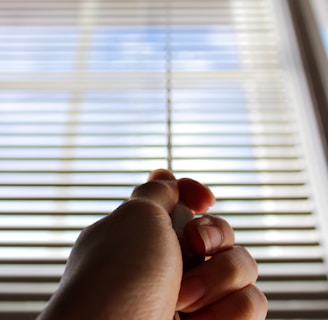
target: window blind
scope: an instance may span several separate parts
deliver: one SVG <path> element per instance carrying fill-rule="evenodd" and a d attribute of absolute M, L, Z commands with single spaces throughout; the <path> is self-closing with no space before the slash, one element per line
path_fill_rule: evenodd
<path fill-rule="evenodd" d="M 259 263 L 260 276 L 258 283 L 270 300 L 268 319 L 328 319 L 328 289 L 326 255 L 316 199 L 298 119 L 299 108 L 291 93 L 293 85 L 283 43 L 277 24 L 281 18 L 275 15 L 271 2 L 263 0 L 148 1 L 144 0 L 4 1 L 0 5 L 0 319 L 34 319 L 56 288 L 70 250 L 81 229 L 111 211 L 127 198 L 135 185 L 143 182 L 150 170 L 161 167 L 171 168 L 178 177 L 187 176 L 208 184 L 218 199 L 210 211 L 228 220 L 235 229 L 237 243 L 246 246 Z"/>

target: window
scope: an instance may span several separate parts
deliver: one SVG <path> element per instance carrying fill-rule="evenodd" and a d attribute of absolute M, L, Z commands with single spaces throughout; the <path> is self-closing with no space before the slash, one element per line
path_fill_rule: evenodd
<path fill-rule="evenodd" d="M 325 48 L 327 56 L 328 56 L 328 1 L 324 0 L 319 0 L 321 1 L 315 1 L 311 2 L 319 29 L 320 30 L 320 34 Z"/>
<path fill-rule="evenodd" d="M 325 319 L 328 314 L 327 250 L 324 237 L 327 223 L 326 204 L 322 191 L 326 183 L 326 168 L 309 96 L 287 8 L 279 1 L 251 0 L 161 1 L 131 0 L 19 1 L 0 1 L 0 294 L 0 319 L 33 319 L 45 305 L 57 285 L 70 249 L 81 229 L 111 211 L 129 195 L 134 185 L 143 182 L 150 170 L 160 167 L 172 168 L 178 177 L 189 176 L 208 184 L 217 196 L 217 203 L 210 211 L 227 219 L 235 229 L 238 243 L 246 246 L 258 261 L 260 270 L 259 286 L 264 290 L 270 301 L 269 319 Z M 282 33 L 280 26 L 289 31 Z"/>

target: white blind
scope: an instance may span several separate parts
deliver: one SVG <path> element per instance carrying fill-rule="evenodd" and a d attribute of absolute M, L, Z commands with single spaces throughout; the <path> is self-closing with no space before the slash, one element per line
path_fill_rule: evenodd
<path fill-rule="evenodd" d="M 2 1 L 0 8 L 0 319 L 34 319 L 56 288 L 70 249 L 81 229 L 111 211 L 129 195 L 134 185 L 143 182 L 150 170 L 161 167 L 172 168 L 178 177 L 187 176 L 208 184 L 218 199 L 211 212 L 228 220 L 235 229 L 238 244 L 245 245 L 258 261 L 260 272 L 259 284 L 269 299 L 270 307 L 268 319 L 328 319 L 328 292 L 327 269 L 324 260 L 323 235 L 318 227 L 315 203 L 296 116 L 298 109 L 290 93 L 290 84 L 282 45 L 270 1 L 261 0 L 149 1 L 144 0 Z"/>

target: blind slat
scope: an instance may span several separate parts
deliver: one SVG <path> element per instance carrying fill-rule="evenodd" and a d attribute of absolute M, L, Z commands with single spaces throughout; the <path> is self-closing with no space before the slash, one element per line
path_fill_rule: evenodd
<path fill-rule="evenodd" d="M 188 176 L 209 185 L 217 200 L 209 213 L 225 217 L 235 230 L 237 244 L 246 246 L 259 263 L 259 285 L 269 297 L 269 319 L 324 319 L 328 313 L 326 301 L 328 297 L 327 269 L 324 260 L 323 237 L 316 213 L 318 209 L 298 121 L 298 107 L 293 99 L 289 74 L 294 72 L 286 60 L 286 50 L 277 26 L 282 17 L 276 17 L 269 0 L 250 1 L 220 0 L 143 1 L 139 0 L 9 1 L 2 0 L 0 4 L 0 91 L 0 318 L 17 320 L 35 318 L 57 286 L 71 248 L 81 229 L 113 211 L 130 193 L 134 186 L 146 180 L 150 170 L 160 167 L 171 167 L 178 178 Z"/>

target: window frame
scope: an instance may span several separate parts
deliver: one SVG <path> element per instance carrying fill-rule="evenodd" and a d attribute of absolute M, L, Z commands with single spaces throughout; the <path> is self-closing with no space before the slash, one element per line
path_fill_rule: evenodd
<path fill-rule="evenodd" d="M 328 63 L 323 42 L 320 33 L 317 20 L 313 11 L 313 7 L 310 1 L 306 1 L 288 0 L 286 8 L 289 12 L 291 21 L 292 21 L 301 60 L 304 70 L 307 83 L 321 138 L 325 154 L 327 165 L 328 163 Z"/>
<path fill-rule="evenodd" d="M 278 28 L 281 23 L 281 35 L 285 37 L 284 45 L 289 46 L 286 50 L 291 66 L 295 71 L 291 78 L 296 88 L 291 88 L 296 91 L 293 94 L 293 104 L 298 103 L 302 109 L 297 117 L 298 129 L 302 134 L 301 138 L 304 142 L 303 149 L 307 152 L 304 154 L 307 170 L 309 167 L 309 182 L 314 193 L 311 197 L 315 197 L 314 201 L 319 211 L 314 213 L 320 218 L 320 225 L 318 221 L 318 228 L 322 235 L 327 235 L 325 238 L 326 242 L 322 244 L 327 250 L 328 246 L 328 201 L 324 191 L 328 189 L 328 173 L 327 169 L 328 149 L 328 135 L 323 135 L 328 129 L 324 124 L 319 121 L 328 119 L 327 117 L 321 117 L 314 107 L 316 102 L 320 105 L 320 95 L 316 96 L 316 85 L 311 81 L 311 76 L 315 76 L 315 72 L 310 69 L 308 73 L 305 67 L 309 68 L 311 60 L 306 60 L 303 56 L 299 41 L 304 41 L 296 35 L 300 32 L 294 22 L 294 10 L 292 4 L 298 6 L 297 1 L 273 0 L 268 0 L 272 7 L 279 12 L 276 16 L 281 18 L 277 19 Z M 79 75 L 83 68 L 81 63 L 74 78 L 80 83 L 74 88 L 74 82 L 53 83 L 60 88 L 67 86 L 76 91 L 77 101 L 79 94 L 79 86 L 83 86 L 83 88 L 92 87 L 92 84 L 83 79 L 78 79 Z M 326 265 L 325 274 L 328 274 L 328 251 L 325 250 L 325 257 Z M 81 46 L 87 46 L 88 38 L 82 40 Z M 15 82 L 13 85 L 17 84 L 23 88 L 26 84 L 23 80 L 21 83 Z M 39 81 L 38 86 L 47 88 L 47 84 L 43 84 Z M 117 87 L 121 85 L 122 81 L 118 80 Z M 88 20 L 87 10 L 85 13 L 87 22 Z M 323 312 L 323 311 L 317 309 L 316 313 Z M 170 90 L 166 95 L 170 98 Z M 278 300 L 284 300 L 283 295 Z M 305 128 L 304 133 L 300 128 Z M 277 310 L 273 315 L 278 315 Z M 315 81 L 321 81 L 317 77 Z"/>
<path fill-rule="evenodd" d="M 294 69 L 292 76 L 292 80 L 295 84 L 294 100 L 298 104 L 300 111 L 297 113 L 299 130 L 304 150 L 304 155 L 309 176 L 309 183 L 313 191 L 312 197 L 316 205 L 317 209 L 315 213 L 318 219 L 318 228 L 323 236 L 322 243 L 324 250 L 323 254 L 325 262 L 326 270 L 328 276 L 328 199 L 326 193 L 328 189 L 328 61 L 314 12 L 310 1 L 286 0 L 271 0 L 272 5 L 278 16 L 282 17 L 279 26 L 282 37 L 283 45 L 287 47 L 286 51 L 289 55 L 287 58 Z"/>

